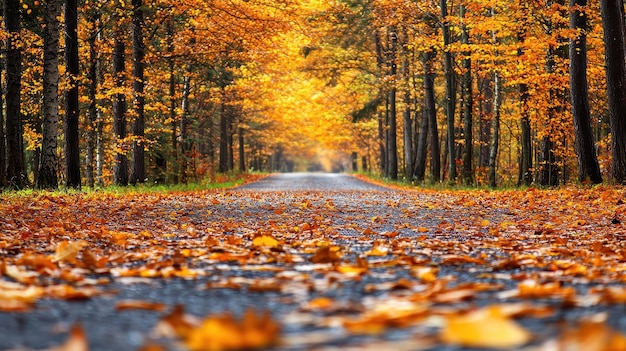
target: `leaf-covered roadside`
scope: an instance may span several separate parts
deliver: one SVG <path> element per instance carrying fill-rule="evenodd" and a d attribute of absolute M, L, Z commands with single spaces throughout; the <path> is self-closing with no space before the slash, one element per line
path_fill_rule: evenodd
<path fill-rule="evenodd" d="M 481 349 L 614 350 L 626 349 L 625 324 L 621 317 L 626 300 L 625 200 L 622 188 L 497 191 L 433 191 L 263 192 L 224 190 L 162 194 L 104 194 L 50 195 L 10 198 L 0 204 L 0 309 L 6 313 L 29 313 L 44 299 L 81 300 L 115 294 L 114 284 L 134 284 L 157 279 L 187 279 L 204 292 L 216 289 L 266 295 L 290 307 L 285 312 L 251 310 L 239 316 L 225 310 L 204 316 L 194 316 L 182 306 L 167 305 L 157 300 L 116 300 L 117 311 L 142 310 L 161 315 L 152 335 L 146 336 L 146 349 L 165 349 L 162 340 L 176 340 L 192 350 L 319 347 L 341 344 L 413 350 L 455 345 Z M 78 327 L 69 335 L 68 344 L 90 337 Z"/>

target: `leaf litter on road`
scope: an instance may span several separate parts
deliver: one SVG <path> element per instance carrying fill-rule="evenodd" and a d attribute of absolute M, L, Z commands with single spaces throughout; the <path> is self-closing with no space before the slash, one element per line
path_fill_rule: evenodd
<path fill-rule="evenodd" d="M 197 283 L 197 289 L 267 294 L 294 306 L 287 312 L 249 311 L 237 316 L 226 310 L 199 317 L 157 300 L 119 300 L 115 305 L 119 313 L 135 310 L 164 314 L 156 327 L 160 339 L 176 339 L 189 350 L 223 350 L 308 347 L 312 348 L 355 347 L 367 344 L 412 345 L 413 349 L 430 349 L 450 345 L 478 349 L 597 350 L 624 350 L 623 322 L 613 311 L 626 303 L 626 233 L 622 224 L 626 211 L 623 189 L 612 187 L 585 189 L 571 187 L 556 190 L 470 191 L 302 191 L 264 192 L 230 190 L 161 194 L 109 195 L 105 194 L 41 195 L 11 198 L 0 205 L 0 310 L 6 313 L 29 313 L 41 299 L 82 300 L 115 293 L 121 282 L 181 279 Z M 74 330 L 68 340 L 81 338 Z M 146 343 L 153 341 L 154 336 L 146 336 Z"/>

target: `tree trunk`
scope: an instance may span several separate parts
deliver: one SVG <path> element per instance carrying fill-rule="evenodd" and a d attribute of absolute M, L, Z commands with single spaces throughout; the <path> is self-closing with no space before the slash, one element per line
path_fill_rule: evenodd
<path fill-rule="evenodd" d="M 242 172 L 246 172 L 245 152 L 244 135 L 244 128 L 242 128 L 241 124 L 240 124 L 237 129 L 238 130 L 239 154 L 239 171 Z"/>
<path fill-rule="evenodd" d="M 133 103 L 134 119 L 132 127 L 133 133 L 132 162 L 129 182 L 134 185 L 138 183 L 144 183 L 147 179 L 145 167 L 145 143 L 144 136 L 145 124 L 144 107 L 145 103 L 144 90 L 144 52 L 143 31 L 144 21 L 142 0 L 132 0 L 133 11 L 132 16 L 132 32 L 133 54 L 133 89 L 134 99 Z"/>
<path fill-rule="evenodd" d="M 181 104 L 182 114 L 180 119 L 179 136 L 178 144 L 180 149 L 178 153 L 179 157 L 180 177 L 180 181 L 183 183 L 187 183 L 188 179 L 188 168 L 189 164 L 188 160 L 190 148 L 188 134 L 188 117 L 190 112 L 189 105 L 189 101 L 191 77 L 190 78 L 191 66 L 187 65 L 187 73 L 184 78 L 183 87 L 182 106 Z"/>
<path fill-rule="evenodd" d="M 49 0 L 45 2 L 43 37 L 44 41 L 43 94 L 43 115 L 41 156 L 36 181 L 37 188 L 42 189 L 58 189 L 58 161 L 57 148 L 58 132 L 59 110 L 59 94 L 58 90 L 59 80 L 59 42 L 60 28 L 59 19 L 61 12 L 61 5 L 59 0 Z"/>
<path fill-rule="evenodd" d="M 612 179 L 619 184 L 626 184 L 626 88 L 626 75 L 625 54 L 624 11 L 622 1 L 608 0 L 600 0 L 602 23 L 604 31 L 605 59 L 608 105 L 611 134 L 611 146 L 613 162 L 611 172 Z"/>
<path fill-rule="evenodd" d="M 483 168 L 487 168 L 489 164 L 489 147 L 491 139 L 491 131 L 493 115 L 493 99 L 492 74 L 487 74 L 482 80 L 481 84 L 482 97 L 480 125 L 479 129 L 480 131 L 480 143 L 478 161 L 478 167 Z"/>
<path fill-rule="evenodd" d="M 587 4 L 587 0 L 570 0 L 570 28 L 576 30 L 578 34 L 577 38 L 570 39 L 570 94 L 575 134 L 575 147 L 577 155 L 578 165 L 578 179 L 581 183 L 588 181 L 594 184 L 602 183 L 602 178 L 596 154 L 595 145 L 591 124 L 590 110 L 588 96 L 587 73 L 587 55 L 586 34 L 588 29 L 587 16 L 583 9 L 586 9 Z"/>
<path fill-rule="evenodd" d="M 78 33 L 77 26 L 78 20 L 77 15 L 78 9 L 77 0 L 65 0 L 65 37 L 66 43 L 65 53 L 66 71 L 68 75 L 68 80 L 69 86 L 66 90 L 65 95 L 65 118 L 64 122 L 65 142 L 65 155 L 66 187 L 79 189 L 81 185 L 80 162 L 79 133 L 79 84 L 78 80 L 79 74 Z"/>
<path fill-rule="evenodd" d="M 220 127 L 219 150 L 219 157 L 218 172 L 223 173 L 228 171 L 228 127 L 230 123 L 228 114 L 227 103 L 227 97 L 224 89 L 222 92 L 222 99 L 220 111 Z"/>
<path fill-rule="evenodd" d="M 518 184 L 522 185 L 529 186 L 533 183 L 533 169 L 532 146 L 532 135 L 528 105 L 529 94 L 527 83 L 521 83 L 518 85 L 521 114 L 520 126 L 521 132 L 521 157 L 519 165 L 520 169 L 519 173 L 520 177 Z M 521 47 L 525 40 L 525 28 L 522 28 L 518 34 L 518 40 L 520 47 L 517 52 L 517 56 L 520 57 L 525 53 Z"/>
<path fill-rule="evenodd" d="M 23 128 L 21 114 L 21 97 L 20 99 L 22 67 L 21 59 L 22 51 L 20 41 L 20 10 L 21 6 L 19 0 L 4 0 L 4 19 L 6 28 L 8 35 L 6 49 L 6 134 L 7 156 L 6 184 L 11 187 L 20 189 L 27 185 L 28 181 L 26 173 L 26 166 L 24 153 L 23 132 Z"/>
<path fill-rule="evenodd" d="M 0 189 L 4 187 L 5 183 L 6 175 L 6 155 L 7 151 L 6 144 L 5 121 L 4 109 L 0 107 Z M 0 54 L 0 82 L 3 82 L 4 62 Z M 4 106 L 4 94 L 1 88 L 0 91 L 0 106 Z"/>
<path fill-rule="evenodd" d="M 462 79 L 463 118 L 464 122 L 464 145 L 462 159 L 463 157 L 463 166 L 461 172 L 461 177 L 464 184 L 468 185 L 472 185 L 474 181 L 473 166 L 472 168 L 473 158 L 473 99 L 472 76 L 470 52 L 463 52 L 464 57 L 462 63 L 463 72 Z M 469 45 L 469 35 L 467 27 L 463 24 L 461 38 L 462 44 Z M 462 5 L 460 15 L 463 19 L 465 15 L 466 7 Z"/>
<path fill-rule="evenodd" d="M 113 180 L 115 185 L 124 186 L 128 185 L 128 160 L 126 155 L 125 144 L 127 130 L 126 123 L 126 99 L 124 91 L 125 58 L 124 27 L 121 22 L 124 19 L 118 18 L 114 34 L 113 69 L 115 77 L 117 91 L 113 101 L 113 113 L 114 117 L 113 128 L 116 139 L 116 148 L 115 159 L 113 171 Z"/>
<path fill-rule="evenodd" d="M 438 127 L 436 115 L 436 108 L 434 86 L 435 75 L 433 71 L 433 61 L 436 55 L 434 49 L 425 52 L 423 60 L 425 73 L 424 78 L 425 105 L 424 112 L 428 121 L 428 133 L 430 140 L 431 166 L 430 170 L 432 182 L 439 182 L 441 179 L 441 154 L 439 140 Z"/>
<path fill-rule="evenodd" d="M 414 178 L 414 173 L 415 169 L 414 164 L 415 154 L 414 156 L 413 133 L 413 129 L 412 108 L 411 104 L 412 100 L 410 85 L 410 68 L 409 51 L 406 42 L 408 42 L 407 34 L 405 29 L 404 38 L 402 46 L 402 52 L 404 59 L 402 73 L 404 79 L 405 87 L 403 100 L 404 104 L 403 119 L 403 135 L 404 147 L 405 169 L 405 178 L 410 181 Z"/>
<path fill-rule="evenodd" d="M 448 177 L 451 182 L 455 181 L 457 177 L 455 147 L 455 127 L 454 122 L 456 102 L 456 96 L 452 56 L 449 47 L 451 40 L 450 26 L 448 21 L 447 0 L 440 0 L 442 30 L 444 45 L 444 71 L 446 86 L 446 95 L 445 93 L 446 105 L 447 137 L 448 171 Z"/>
<path fill-rule="evenodd" d="M 494 79 L 493 120 L 493 129 L 489 157 L 489 168 L 488 175 L 490 186 L 495 188 L 497 185 L 497 159 L 499 148 L 500 120 L 500 91 L 501 87 L 500 78 L 498 72 L 494 72 Z"/>
<path fill-rule="evenodd" d="M 393 82 L 388 94 L 389 113 L 388 136 L 388 148 L 387 152 L 389 157 L 389 173 L 388 175 L 390 179 L 394 180 L 398 179 L 398 162 L 397 139 L 397 123 L 396 99 L 397 89 L 396 85 L 397 65 L 397 60 L 396 56 L 397 50 L 397 34 L 394 28 L 390 28 L 390 32 L 389 34 L 391 38 L 390 68 L 389 75 Z"/>
<path fill-rule="evenodd" d="M 387 175 L 388 165 L 387 159 L 386 144 L 386 133 L 385 129 L 386 127 L 384 118 L 382 112 L 379 112 L 377 117 L 378 125 L 379 162 L 379 168 L 382 175 Z M 383 49 L 381 39 L 378 31 L 374 31 L 375 33 L 375 46 L 376 50 L 377 66 L 380 73 L 382 76 L 384 59 L 383 56 Z M 381 98 L 385 95 L 381 84 L 379 88 L 379 95 Z"/>
<path fill-rule="evenodd" d="M 96 46 L 96 41 L 100 30 L 99 21 L 100 13 L 94 12 L 89 17 L 89 22 L 94 26 L 91 34 L 88 39 L 89 51 L 89 65 L 87 74 L 89 103 L 88 110 L 88 118 L 89 124 L 87 130 L 86 170 L 86 181 L 88 186 L 92 188 L 96 185 L 96 173 L 94 168 L 98 134 L 98 105 L 97 94 L 99 83 L 98 79 L 99 61 L 98 49 Z"/>
<path fill-rule="evenodd" d="M 176 111 L 176 80 L 175 71 L 174 48 L 174 19 L 169 19 L 167 26 L 167 32 L 168 30 L 167 39 L 168 43 L 167 45 L 169 73 L 169 85 L 168 96 L 170 105 L 169 106 L 169 115 L 171 123 L 171 135 L 172 149 L 171 153 L 172 166 L 171 175 L 173 183 L 179 183 L 179 172 L 180 166 L 178 151 L 178 129 Z"/>

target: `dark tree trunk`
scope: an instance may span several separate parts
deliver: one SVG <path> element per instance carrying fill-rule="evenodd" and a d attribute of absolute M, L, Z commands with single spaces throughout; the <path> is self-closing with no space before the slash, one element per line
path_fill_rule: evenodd
<path fill-rule="evenodd" d="M 144 47 L 143 32 L 144 21 L 142 0 L 132 0 L 133 11 L 132 18 L 133 67 L 133 89 L 134 99 L 133 103 L 134 117 L 132 128 L 134 138 L 132 151 L 132 162 L 129 182 L 134 185 L 138 183 L 144 183 L 147 179 L 145 167 L 145 142 L 144 137 L 145 123 L 144 104 L 145 106 L 144 87 L 144 55 L 145 51 Z"/>
<path fill-rule="evenodd" d="M 478 161 L 478 166 L 482 168 L 488 167 L 489 163 L 489 147 L 491 139 L 491 133 L 493 114 L 493 99 L 492 74 L 488 74 L 484 78 L 481 85 L 482 97 L 482 114 L 480 120 L 480 141 Z"/>
<path fill-rule="evenodd" d="M 404 58 L 402 74 L 404 80 L 405 88 L 403 95 L 404 108 L 403 115 L 403 135 L 404 147 L 405 169 L 405 178 L 410 181 L 414 178 L 414 173 L 415 169 L 414 162 L 415 159 L 413 142 L 414 138 L 413 133 L 414 129 L 412 115 L 413 110 L 411 102 L 412 102 L 411 89 L 409 89 L 410 81 L 410 61 L 408 45 L 406 44 L 408 41 L 408 35 L 405 30 L 403 43 L 402 46 L 402 53 Z"/>
<path fill-rule="evenodd" d="M 19 0 L 4 0 L 4 19 L 8 37 L 6 47 L 6 134 L 7 156 L 6 184 L 14 188 L 23 188 L 28 182 L 24 152 L 23 133 L 23 128 L 21 114 L 21 101 L 20 97 L 22 69 L 21 60 L 22 55 L 20 41 L 20 13 L 21 5 Z"/>
<path fill-rule="evenodd" d="M 380 113 L 379 111 L 377 121 L 378 119 L 378 133 L 379 155 L 379 168 L 382 175 L 387 175 L 388 167 L 387 157 L 386 142 L 387 139 L 385 130 L 386 126 L 384 117 L 381 111 Z M 383 63 L 384 65 L 383 48 L 382 43 L 378 31 L 375 31 L 375 41 L 377 64 L 378 69 L 381 75 L 383 74 Z M 382 86 L 379 90 L 379 95 L 381 98 L 385 95 Z"/>
<path fill-rule="evenodd" d="M 178 151 L 178 131 L 176 109 L 176 79 L 175 72 L 174 49 L 174 26 L 173 19 L 169 19 L 167 27 L 168 33 L 167 39 L 168 41 L 168 46 L 167 51 L 169 56 L 168 60 L 169 70 L 169 88 L 168 95 L 170 104 L 169 109 L 169 115 L 171 123 L 171 131 L 172 153 L 171 158 L 172 162 L 172 166 L 171 174 L 173 183 L 178 183 L 179 179 L 178 177 L 180 165 Z"/>
<path fill-rule="evenodd" d="M 61 12 L 61 4 L 59 0 L 49 0 L 45 2 L 43 38 L 44 40 L 43 95 L 43 114 L 42 135 L 41 156 L 39 162 L 36 183 L 37 188 L 42 189 L 58 189 L 58 159 L 57 148 L 58 132 L 59 110 L 59 95 L 58 91 L 59 77 L 59 42 L 60 28 L 59 19 Z"/>
<path fill-rule="evenodd" d="M 489 167 L 488 176 L 490 187 L 497 187 L 497 158 L 499 150 L 500 119 L 500 93 L 501 87 L 500 78 L 498 72 L 494 72 L 494 87 L 493 110 L 493 129 L 489 155 Z"/>
<path fill-rule="evenodd" d="M 447 0 L 440 0 L 442 30 L 444 45 L 444 71 L 446 86 L 446 95 L 445 93 L 446 104 L 447 138 L 448 172 L 448 177 L 451 182 L 455 181 L 457 177 L 455 146 L 455 127 L 454 122 L 456 102 L 456 93 L 452 58 L 452 54 L 448 49 L 451 42 L 450 26 L 447 19 L 448 14 L 447 7 Z"/>
<path fill-rule="evenodd" d="M 519 176 L 520 174 L 519 184 L 529 186 L 533 183 L 533 169 L 532 146 L 532 133 L 528 105 L 529 95 L 528 86 L 524 83 L 520 83 L 518 86 L 521 109 L 521 114 L 522 114 L 520 122 L 521 136 L 521 154 Z M 525 40 L 525 28 L 522 28 L 518 34 L 518 42 L 520 46 L 517 53 L 517 57 L 520 57 L 525 53 L 521 47 Z"/>
<path fill-rule="evenodd" d="M 246 172 L 245 151 L 244 128 L 243 129 L 240 124 L 237 129 L 238 130 L 239 156 L 239 171 L 242 172 Z"/>
<path fill-rule="evenodd" d="M 6 175 L 6 168 L 7 164 L 6 159 L 6 154 L 7 150 L 6 145 L 5 120 L 4 109 L 0 107 L 0 188 L 4 187 L 5 183 Z M 4 66 L 4 61 L 0 54 L 0 82 L 5 81 L 3 80 Z M 0 88 L 0 106 L 4 106 L 4 92 Z"/>
<path fill-rule="evenodd" d="M 397 75 L 397 52 L 398 38 L 396 28 L 392 27 L 389 31 L 391 46 L 390 59 L 389 57 L 390 67 L 389 76 L 393 82 L 388 94 L 389 113 L 388 136 L 388 148 L 387 152 L 389 157 L 389 178 L 393 180 L 398 179 L 398 162 L 397 139 L 397 105 L 396 101 L 397 89 L 396 85 Z"/>
<path fill-rule="evenodd" d="M 113 111 L 114 117 L 113 128 L 116 139 L 117 151 L 115 154 L 115 159 L 113 171 L 113 180 L 115 185 L 125 186 L 128 185 L 128 161 L 125 148 L 125 140 L 127 131 L 126 112 L 126 97 L 123 91 L 125 81 L 124 77 L 125 69 L 125 54 L 124 31 L 121 23 L 117 23 L 114 35 L 113 70 L 115 75 L 116 87 L 118 91 L 115 95 L 113 102 Z M 121 22 L 123 20 L 117 19 Z"/>
<path fill-rule="evenodd" d="M 182 104 L 181 108 L 182 110 L 182 114 L 180 119 L 179 136 L 178 144 L 180 149 L 179 153 L 180 181 L 183 183 L 187 183 L 188 179 L 189 157 L 190 146 L 188 134 L 188 117 L 190 112 L 189 103 L 191 77 L 190 76 L 192 66 L 188 65 L 187 70 L 187 74 L 184 79 L 183 89 Z"/>
<path fill-rule="evenodd" d="M 424 53 L 424 71 L 425 69 L 424 81 L 425 103 L 424 112 L 428 121 L 428 133 L 430 140 L 431 166 L 430 168 L 432 181 L 436 183 L 441 180 L 441 154 L 439 140 L 438 128 L 436 114 L 436 109 L 434 87 L 434 83 L 435 75 L 433 71 L 433 61 L 436 55 L 434 50 L 431 50 Z"/>
<path fill-rule="evenodd" d="M 65 55 L 66 68 L 69 86 L 66 90 L 65 95 L 65 118 L 64 122 L 65 142 L 65 155 L 66 187 L 73 188 L 79 189 L 81 185 L 80 162 L 79 133 L 79 89 L 78 85 L 79 69 L 78 38 L 77 21 L 78 23 L 77 10 L 78 12 L 77 0 L 65 0 L 65 38 L 66 42 Z"/>
<path fill-rule="evenodd" d="M 88 39 L 89 53 L 89 65 L 87 74 L 89 103 L 88 108 L 88 119 L 89 123 L 87 133 L 86 168 L 86 181 L 88 186 L 92 188 L 96 185 L 96 174 L 95 170 L 96 162 L 96 152 L 98 136 L 98 127 L 97 125 L 99 121 L 97 93 L 99 84 L 98 78 L 99 64 L 99 58 L 97 44 L 97 39 L 100 28 L 100 13 L 94 12 L 89 17 L 89 21 L 93 27 L 93 31 Z"/>
<path fill-rule="evenodd" d="M 608 105 L 611 133 L 611 146 L 613 162 L 611 172 L 612 179 L 617 183 L 626 185 L 626 88 L 626 75 L 625 54 L 624 11 L 622 1 L 610 0 L 600 0 L 602 23 L 604 31 L 605 59 Z"/>
<path fill-rule="evenodd" d="M 219 150 L 219 157 L 218 172 L 223 173 L 228 171 L 228 149 L 229 151 L 228 142 L 228 133 L 230 121 L 228 113 L 226 93 L 223 89 L 222 94 L 222 99 L 220 111 L 220 127 Z"/>
<path fill-rule="evenodd" d="M 570 13 L 570 28 L 577 30 L 579 36 L 570 40 L 570 93 L 575 133 L 575 145 L 578 163 L 578 178 L 580 182 L 589 181 L 594 184 L 602 183 L 602 178 L 597 158 L 591 123 L 590 110 L 588 96 L 587 73 L 587 46 L 586 34 L 588 30 L 587 15 L 582 9 L 586 9 L 587 4 L 587 0 L 570 0 L 570 6 L 572 9 Z"/>
<path fill-rule="evenodd" d="M 461 172 L 461 177 L 464 184 L 469 185 L 473 184 L 474 180 L 473 167 L 473 112 L 472 114 L 473 104 L 472 73 L 471 66 L 470 52 L 463 52 L 464 57 L 462 61 L 463 74 L 462 77 L 462 88 L 463 114 L 464 126 L 463 133 L 464 133 L 463 164 Z M 469 35 L 467 27 L 463 24 L 461 38 L 462 44 L 469 45 Z M 465 6 L 461 6 L 461 17 L 465 17 Z"/>

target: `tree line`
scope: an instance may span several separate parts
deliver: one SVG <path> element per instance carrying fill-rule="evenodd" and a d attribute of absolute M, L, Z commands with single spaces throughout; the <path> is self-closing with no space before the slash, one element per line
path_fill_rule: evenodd
<path fill-rule="evenodd" d="M 289 170 L 297 168 L 298 159 L 306 159 L 311 170 L 325 158 L 350 160 L 352 169 L 374 170 L 391 179 L 490 185 L 507 184 L 553 186 L 575 180 L 585 183 L 626 183 L 626 96 L 620 89 L 626 82 L 623 2 L 574 0 L 495 1 L 491 0 L 433 1 L 366 0 L 306 1 L 192 1 L 174 4 L 160 0 L 102 1 L 48 0 L 3 0 L 1 80 L 4 87 L 0 112 L 0 186 L 46 188 L 136 184 L 146 182 L 172 183 L 194 181 L 211 174 L 236 170 Z M 334 163 L 326 169 L 342 169 Z"/>

